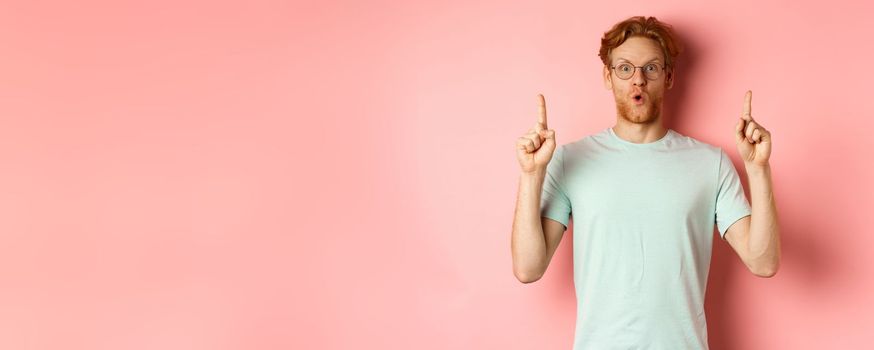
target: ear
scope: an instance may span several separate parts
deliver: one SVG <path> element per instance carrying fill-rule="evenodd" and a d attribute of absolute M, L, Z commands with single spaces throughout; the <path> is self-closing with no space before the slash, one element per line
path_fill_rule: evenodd
<path fill-rule="evenodd" d="M 671 89 L 673 85 L 675 77 L 675 70 L 672 68 L 667 72 L 666 77 L 666 82 L 665 82 L 667 89 Z"/>
<path fill-rule="evenodd" d="M 606 90 L 612 90 L 613 87 L 612 76 L 609 66 L 605 65 L 603 71 L 604 86 Z"/>

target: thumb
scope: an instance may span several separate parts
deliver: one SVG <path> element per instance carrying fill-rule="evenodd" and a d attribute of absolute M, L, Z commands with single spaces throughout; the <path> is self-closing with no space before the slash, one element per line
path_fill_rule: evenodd
<path fill-rule="evenodd" d="M 546 139 L 552 139 L 554 142 L 555 136 L 555 131 L 550 129 L 546 129 L 548 130 L 540 130 L 539 133 L 540 136 Z"/>
<path fill-rule="evenodd" d="M 740 119 L 737 124 L 735 130 L 735 136 L 736 142 L 740 142 L 744 141 L 745 137 L 743 131 L 745 127 L 745 123 L 746 124 L 744 119 Z"/>

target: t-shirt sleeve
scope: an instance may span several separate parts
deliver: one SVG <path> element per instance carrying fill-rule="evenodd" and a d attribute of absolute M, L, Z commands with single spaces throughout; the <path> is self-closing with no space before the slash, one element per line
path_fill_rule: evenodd
<path fill-rule="evenodd" d="M 571 204 L 565 190 L 564 181 L 564 166 L 563 162 L 564 146 L 557 147 L 547 167 L 547 172 L 545 176 L 542 191 L 540 208 L 541 216 L 560 222 L 567 228 L 571 212 Z"/>
<path fill-rule="evenodd" d="M 721 149 L 720 154 L 718 185 L 715 212 L 715 221 L 721 238 L 724 238 L 726 232 L 733 223 L 746 216 L 751 215 L 751 208 L 743 189 L 739 176 L 728 155 Z"/>

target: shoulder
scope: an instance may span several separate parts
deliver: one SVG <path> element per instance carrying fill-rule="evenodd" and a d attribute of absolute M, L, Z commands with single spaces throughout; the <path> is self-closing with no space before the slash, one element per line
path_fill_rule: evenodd
<path fill-rule="evenodd" d="M 719 160 L 726 154 L 720 147 L 697 139 L 693 137 L 682 134 L 676 131 L 672 130 L 674 135 L 671 147 L 678 150 L 693 152 L 709 158 Z"/>
<path fill-rule="evenodd" d="M 567 153 L 571 156 L 582 153 L 586 153 L 600 148 L 604 148 L 608 143 L 609 134 L 607 132 L 607 128 L 598 132 L 581 137 L 557 147 L 562 149 L 563 153 Z"/>

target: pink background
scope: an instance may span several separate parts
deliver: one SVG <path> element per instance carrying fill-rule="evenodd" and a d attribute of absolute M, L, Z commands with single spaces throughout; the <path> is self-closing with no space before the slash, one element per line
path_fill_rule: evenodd
<path fill-rule="evenodd" d="M 872 128 L 874 114 L 871 7 L 858 0 L 768 4 L 764 1 L 570 2 L 441 1 L 421 2 L 212 2 L 19 1 L 0 4 L 0 332 L 0 349 L 566 349 L 572 345 L 576 302 L 573 294 L 571 235 L 567 233 L 544 279 L 527 286 L 516 281 L 511 271 L 510 230 L 519 173 L 513 142 L 536 121 L 536 93 L 544 92 L 560 145 L 614 125 L 612 93 L 602 88 L 597 51 L 601 34 L 617 21 L 636 14 L 652 15 L 673 24 L 689 46 L 667 101 L 668 127 L 725 149 L 743 174 L 731 136 L 747 89 L 753 90 L 753 116 L 774 134 L 772 165 L 783 238 L 782 268 L 772 280 L 753 277 L 725 242 L 716 241 L 706 304 L 712 349 L 858 349 L 870 346 L 874 332 L 874 296 Z"/>

